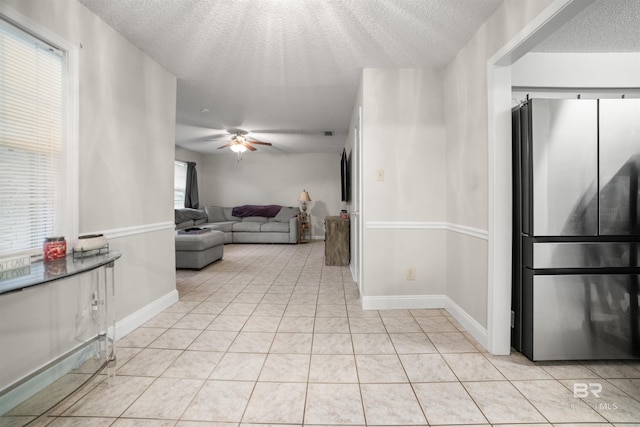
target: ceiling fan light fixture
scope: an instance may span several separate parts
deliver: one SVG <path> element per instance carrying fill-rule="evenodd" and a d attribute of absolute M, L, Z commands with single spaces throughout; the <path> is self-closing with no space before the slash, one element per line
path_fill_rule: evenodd
<path fill-rule="evenodd" d="M 242 153 L 246 151 L 247 151 L 247 147 L 243 145 L 240 143 L 237 142 L 232 144 L 231 143 L 230 148 L 231 150 L 237 153 Z"/>
<path fill-rule="evenodd" d="M 246 140 L 242 135 L 238 134 L 237 134 L 232 137 L 232 142 L 230 146 L 230 149 L 236 153 L 240 153 L 238 154 L 244 153 L 248 149 L 245 144 Z"/>
<path fill-rule="evenodd" d="M 257 149 L 254 144 L 258 145 L 267 146 L 272 146 L 272 144 L 268 142 L 250 140 L 243 135 L 247 132 L 241 131 L 237 131 L 236 134 L 231 135 L 230 142 L 219 147 L 217 149 L 229 148 L 238 155 L 238 160 L 240 160 L 243 152 L 250 151 L 256 151 Z"/>

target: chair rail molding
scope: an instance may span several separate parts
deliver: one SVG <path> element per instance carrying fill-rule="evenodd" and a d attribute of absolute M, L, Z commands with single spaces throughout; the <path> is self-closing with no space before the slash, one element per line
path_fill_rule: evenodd
<path fill-rule="evenodd" d="M 440 230 L 449 231 L 477 238 L 484 240 L 488 240 L 489 232 L 485 230 L 453 223 L 443 222 L 431 222 L 409 221 L 369 221 L 364 224 L 366 229 L 399 230 Z"/>
<path fill-rule="evenodd" d="M 161 222 L 127 227 L 105 230 L 82 234 L 103 234 L 108 239 L 116 239 L 121 238 L 158 231 L 170 229 L 175 229 L 175 225 L 174 222 L 169 221 L 165 222 Z"/>

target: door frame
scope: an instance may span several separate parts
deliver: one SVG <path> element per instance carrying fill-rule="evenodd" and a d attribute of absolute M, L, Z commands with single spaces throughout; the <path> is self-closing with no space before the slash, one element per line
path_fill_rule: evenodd
<path fill-rule="evenodd" d="M 511 188 L 512 178 L 511 161 L 511 66 L 534 47 L 591 4 L 596 0 L 556 0 L 491 57 L 487 60 L 488 118 L 488 187 L 489 192 L 488 215 L 488 270 L 487 349 L 494 355 L 506 355 L 510 354 L 511 268 L 512 195 Z"/>
<path fill-rule="evenodd" d="M 352 154 L 353 174 L 354 181 L 352 186 L 353 190 L 351 221 L 354 230 L 353 249 L 353 257 L 351 265 L 352 276 L 358 287 L 360 298 L 364 295 L 364 289 L 362 267 L 362 222 L 361 218 L 362 208 L 362 108 L 361 105 L 358 109 L 357 121 L 354 127 L 354 138 Z"/>

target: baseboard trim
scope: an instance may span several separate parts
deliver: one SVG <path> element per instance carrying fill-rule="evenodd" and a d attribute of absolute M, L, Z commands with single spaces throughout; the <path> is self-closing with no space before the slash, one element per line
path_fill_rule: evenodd
<path fill-rule="evenodd" d="M 445 304 L 444 308 L 464 327 L 464 329 L 472 335 L 474 339 L 486 349 L 488 349 L 488 340 L 487 329 L 480 324 L 472 317 L 451 299 L 449 297 L 445 297 Z"/>
<path fill-rule="evenodd" d="M 179 294 L 177 290 L 173 290 L 168 293 L 121 320 L 117 322 L 115 326 L 116 330 L 115 338 L 117 340 L 125 336 L 173 304 L 179 301 Z"/>
<path fill-rule="evenodd" d="M 488 231 L 486 230 L 466 226 L 458 224 L 443 222 L 418 222 L 396 221 L 371 221 L 365 223 L 365 228 L 370 229 L 399 230 L 442 230 L 449 231 L 485 240 L 488 240 Z"/>
<path fill-rule="evenodd" d="M 408 309 L 446 309 L 476 341 L 486 349 L 488 347 L 487 330 L 451 299 L 445 295 L 411 295 L 401 296 L 395 295 L 393 296 L 371 296 L 362 298 L 362 308 L 366 310 Z"/>
<path fill-rule="evenodd" d="M 366 296 L 362 298 L 362 308 L 366 310 L 406 309 L 435 308 L 445 308 L 445 295 L 395 295 L 393 296 Z"/>

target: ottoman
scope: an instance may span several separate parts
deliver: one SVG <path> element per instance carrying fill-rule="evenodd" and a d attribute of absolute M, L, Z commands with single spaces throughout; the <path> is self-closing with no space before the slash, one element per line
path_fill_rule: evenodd
<path fill-rule="evenodd" d="M 201 269 L 207 265 L 223 257 L 224 243 L 225 237 L 223 232 L 214 230 L 199 234 L 175 234 L 176 269 Z"/>

